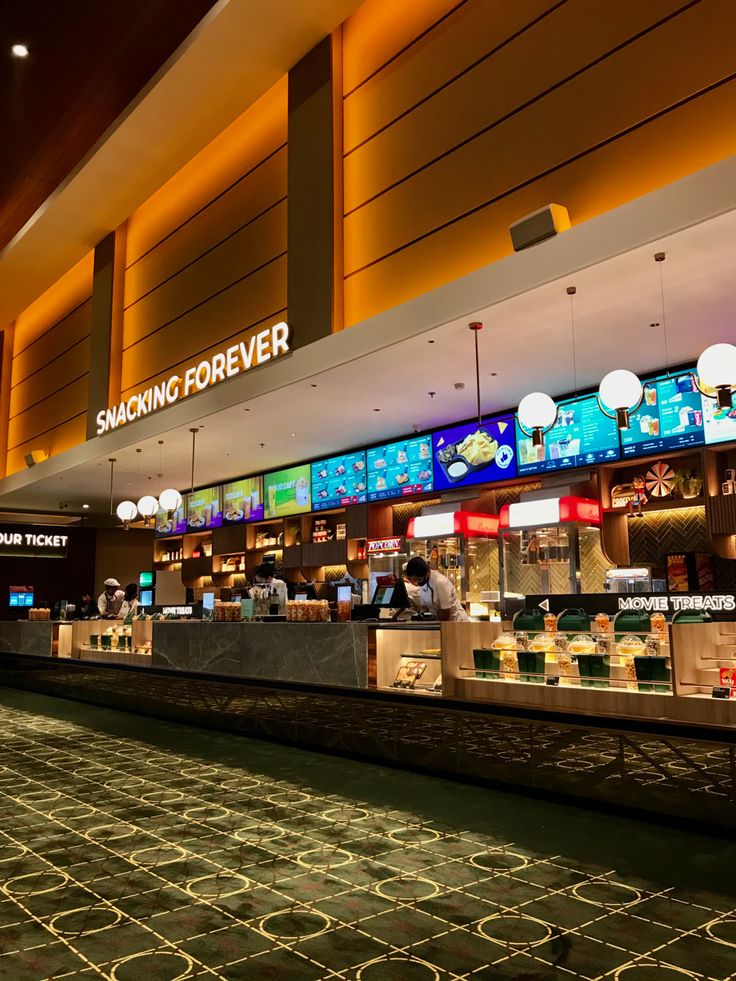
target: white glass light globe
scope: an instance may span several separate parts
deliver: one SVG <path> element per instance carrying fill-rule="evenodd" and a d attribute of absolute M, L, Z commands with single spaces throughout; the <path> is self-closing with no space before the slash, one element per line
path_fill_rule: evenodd
<path fill-rule="evenodd" d="M 701 383 L 709 388 L 730 387 L 736 386 L 736 346 L 728 343 L 717 343 L 706 348 L 699 357 L 697 364 L 697 373 Z"/>
<path fill-rule="evenodd" d="M 599 391 L 601 402 L 611 410 L 617 410 L 621 409 L 633 411 L 638 405 L 641 399 L 643 386 L 637 375 L 626 369 L 617 369 L 608 373 L 601 381 Z"/>
<path fill-rule="evenodd" d="M 153 495 L 144 495 L 138 502 L 137 507 L 138 511 L 145 519 L 153 516 L 158 512 L 159 502 Z"/>
<path fill-rule="evenodd" d="M 171 488 L 167 488 L 160 493 L 159 498 L 159 505 L 162 510 L 169 512 L 175 511 L 182 505 L 182 496 L 178 490 Z"/>
<path fill-rule="evenodd" d="M 532 392 L 523 397 L 518 406 L 518 415 L 519 421 L 524 429 L 529 430 L 541 429 L 546 430 L 554 424 L 557 418 L 557 407 L 551 397 L 541 392 Z"/>
<path fill-rule="evenodd" d="M 130 501 L 123 501 L 117 507 L 116 512 L 119 519 L 124 522 L 129 522 L 134 520 L 137 515 L 137 508 L 134 502 Z"/>

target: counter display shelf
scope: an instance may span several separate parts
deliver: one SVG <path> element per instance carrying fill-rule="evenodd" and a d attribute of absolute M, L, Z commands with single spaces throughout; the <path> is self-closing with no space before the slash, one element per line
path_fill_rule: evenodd
<path fill-rule="evenodd" d="M 67 656 L 84 660 L 103 661 L 114 663 L 144 666 L 150 665 L 152 640 L 153 621 L 136 620 L 128 626 L 119 621 L 90 620 L 92 621 L 77 621 L 70 625 L 73 629 L 71 648 Z"/>
<path fill-rule="evenodd" d="M 375 659 L 374 685 L 377 689 L 428 695 L 437 697 L 442 694 L 442 656 L 439 624 L 428 626 L 408 623 L 383 626 L 371 624 L 369 641 L 371 654 Z"/>
<path fill-rule="evenodd" d="M 736 721 L 736 622 L 712 622 L 708 623 L 675 623 L 671 625 L 672 644 L 676 678 L 675 693 L 688 698 L 714 698 L 714 690 L 719 689 L 719 697 L 727 701 L 733 709 L 734 724 Z"/>

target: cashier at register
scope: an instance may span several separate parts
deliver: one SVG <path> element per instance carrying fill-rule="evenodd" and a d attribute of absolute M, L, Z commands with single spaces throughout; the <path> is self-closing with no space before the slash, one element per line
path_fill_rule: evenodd
<path fill-rule="evenodd" d="M 410 583 L 419 588 L 419 596 L 418 603 L 421 609 L 430 610 L 440 621 L 466 621 L 470 619 L 461 605 L 454 586 L 447 577 L 437 571 L 432 569 L 424 559 L 418 556 L 412 556 L 407 564 L 405 576 Z"/>
<path fill-rule="evenodd" d="M 261 597 L 265 599 L 271 596 L 277 597 L 280 609 L 285 610 L 287 605 L 288 593 L 287 585 L 284 581 L 274 578 L 274 568 L 272 564 L 268 563 L 262 563 L 255 569 L 254 578 L 254 584 L 258 589 Z"/>

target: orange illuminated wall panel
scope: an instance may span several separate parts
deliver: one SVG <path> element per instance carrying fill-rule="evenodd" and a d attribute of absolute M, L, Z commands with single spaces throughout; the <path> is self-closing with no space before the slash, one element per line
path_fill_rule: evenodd
<path fill-rule="evenodd" d="M 572 223 L 578 223 L 736 153 L 736 64 L 736 5 L 730 0 L 653 0 L 641 4 L 612 0 L 535 0 L 396 3 L 392 0 L 367 0 L 343 27 L 344 201 L 345 322 L 355 323 L 511 253 L 508 227 L 517 219 L 553 201 L 568 206 Z"/>
<path fill-rule="evenodd" d="M 161 378 L 181 371 L 245 332 L 286 318 L 287 78 L 283 79 L 201 152 L 128 219 L 122 349 L 122 394 L 124 398 Z"/>
<path fill-rule="evenodd" d="M 89 254 L 16 318 L 13 344 L 6 466 L 8 475 L 24 468 L 24 455 L 32 449 L 43 449 L 54 455 L 85 441 L 88 386 L 90 366 L 91 305 L 93 269 L 93 252 Z"/>

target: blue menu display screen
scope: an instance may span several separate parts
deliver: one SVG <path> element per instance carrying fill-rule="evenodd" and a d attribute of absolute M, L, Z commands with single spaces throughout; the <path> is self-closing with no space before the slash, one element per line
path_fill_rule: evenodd
<path fill-rule="evenodd" d="M 398 441 L 367 450 L 367 481 L 368 501 L 418 494 L 433 490 L 432 437 L 427 435 Z"/>
<path fill-rule="evenodd" d="M 736 441 L 736 407 L 729 409 L 722 409 L 718 407 L 717 401 L 713 398 L 702 396 L 704 434 L 706 444 L 712 444 L 727 441 Z"/>
<path fill-rule="evenodd" d="M 517 422 L 516 429 L 518 474 L 522 475 L 588 466 L 618 460 L 620 456 L 619 439 L 616 421 L 607 417 L 600 409 L 594 395 L 559 403 L 557 422 L 545 436 L 543 447 L 532 446 L 532 439 L 524 434 Z"/>
<path fill-rule="evenodd" d="M 441 430 L 432 435 L 434 471 L 434 489 L 439 490 L 515 478 L 517 474 L 516 461 L 514 419 L 512 415 L 506 417 L 483 420 L 480 425 L 476 422 Z"/>
<path fill-rule="evenodd" d="M 652 454 L 665 450 L 675 450 L 703 444 L 705 440 L 703 400 L 690 373 L 654 379 L 646 383 L 644 398 L 641 406 L 630 418 L 630 429 L 620 431 L 623 458 Z"/>
<path fill-rule="evenodd" d="M 33 607 L 34 599 L 34 593 L 24 592 L 9 592 L 9 607 Z"/>
<path fill-rule="evenodd" d="M 366 457 L 365 450 L 337 456 L 311 464 L 312 507 L 315 511 L 367 502 L 367 492 Z"/>

